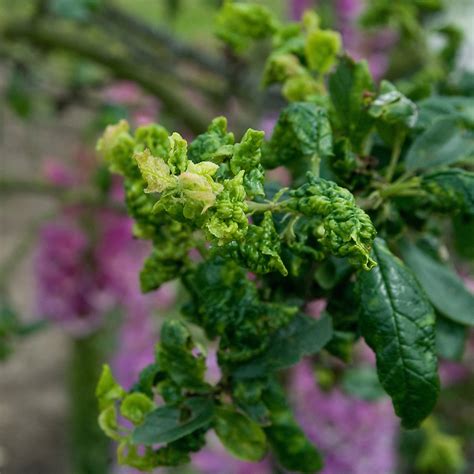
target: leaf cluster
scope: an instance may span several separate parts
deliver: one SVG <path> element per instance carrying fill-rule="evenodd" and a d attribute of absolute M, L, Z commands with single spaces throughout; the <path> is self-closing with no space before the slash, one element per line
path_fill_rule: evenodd
<path fill-rule="evenodd" d="M 127 394 L 105 370 L 97 391 L 102 410 L 100 422 L 105 432 L 119 443 L 119 461 L 141 469 L 181 464 L 204 445 L 204 434 L 212 428 L 233 456 L 252 461 L 261 460 L 269 448 L 284 469 L 310 473 L 322 468 L 322 458 L 295 422 L 277 373 L 322 350 L 350 363 L 355 343 L 362 336 L 376 355 L 378 381 L 369 373 L 370 388 L 360 387 L 350 375 L 342 383 L 370 400 L 385 390 L 405 428 L 417 428 L 434 408 L 439 392 L 438 357 L 461 358 L 467 327 L 472 324 L 473 298 L 451 267 L 457 253 L 443 233 L 453 217 L 472 221 L 474 200 L 474 127 L 472 98 L 439 95 L 417 101 L 404 94 L 398 85 L 385 80 L 376 86 L 365 61 L 356 62 L 342 52 L 338 34 L 320 28 L 317 15 L 307 12 L 301 24 L 281 25 L 264 6 L 226 2 L 218 18 L 218 35 L 239 53 L 265 37 L 273 42 L 264 71 L 264 84 L 281 88 L 282 95 L 290 102 L 281 112 L 271 136 L 250 128 L 238 140 L 227 128 L 226 118 L 215 118 L 206 131 L 189 142 L 159 125 L 142 126 L 132 135 L 125 121 L 107 128 L 97 147 L 112 170 L 123 175 L 128 211 L 135 221 L 135 234 L 154 243 L 151 256 L 146 260 L 141 275 L 142 290 L 150 291 L 178 277 L 188 294 L 179 319 L 164 322 L 154 364 L 144 369 L 136 385 Z M 205 350 L 192 339 L 193 326 L 201 328 L 208 340 L 216 343 L 221 378 L 214 386 L 205 381 Z M 317 298 L 327 299 L 327 312 L 318 320 L 305 315 L 306 303 Z M 283 167 L 291 174 L 291 187 L 283 187 L 271 180 L 269 171 Z M 473 241 L 457 231 L 461 254 L 468 254 Z M 131 429 L 120 422 L 119 413 L 134 425 Z"/>

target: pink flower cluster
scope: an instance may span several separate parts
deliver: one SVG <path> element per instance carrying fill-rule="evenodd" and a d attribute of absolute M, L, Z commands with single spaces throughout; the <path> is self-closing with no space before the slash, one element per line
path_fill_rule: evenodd
<path fill-rule="evenodd" d="M 358 400 L 347 395 L 338 388 L 333 388 L 326 392 L 317 386 L 310 362 L 303 362 L 297 366 L 293 373 L 292 382 L 292 392 L 296 416 L 307 435 L 324 454 L 325 466 L 321 474 L 365 474 L 371 472 L 383 474 L 395 473 L 396 461 L 396 439 L 399 424 L 394 414 L 390 401 L 386 399 L 374 402 Z"/>
<path fill-rule="evenodd" d="M 112 310 L 118 310 L 122 315 L 122 324 L 118 338 L 118 350 L 112 362 L 119 382 L 128 387 L 134 382 L 140 370 L 153 360 L 153 350 L 156 338 L 152 315 L 154 310 L 167 307 L 173 302 L 174 292 L 170 286 L 165 286 L 159 291 L 149 295 L 142 295 L 139 286 L 138 275 L 143 261 L 150 250 L 148 243 L 134 239 L 132 233 L 132 220 L 124 214 L 108 209 L 86 209 L 77 206 L 63 208 L 61 215 L 45 224 L 40 231 L 35 260 L 35 273 L 37 285 L 37 310 L 40 315 L 58 324 L 75 337 L 82 337 L 98 329 Z M 60 186 L 77 184 L 81 173 L 75 173 L 60 165 L 48 162 L 45 170 L 51 181 Z M 116 182 L 110 196 L 118 202 L 122 201 L 121 184 Z M 79 169 L 84 168 L 84 159 L 79 158 Z"/>

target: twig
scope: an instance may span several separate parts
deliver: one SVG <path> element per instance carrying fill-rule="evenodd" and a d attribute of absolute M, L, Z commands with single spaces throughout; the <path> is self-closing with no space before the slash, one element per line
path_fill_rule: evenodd
<path fill-rule="evenodd" d="M 202 114 L 203 113 L 188 102 L 184 102 L 169 86 L 160 81 L 152 71 L 145 67 L 137 65 L 126 58 L 106 51 L 101 46 L 83 38 L 79 41 L 77 37 L 42 25 L 33 25 L 25 23 L 18 23 L 5 26 L 4 36 L 9 39 L 29 41 L 34 46 L 52 50 L 57 49 L 67 50 L 108 68 L 117 77 L 134 81 L 140 84 L 143 88 L 159 98 L 165 108 L 172 110 L 174 115 L 181 119 L 186 126 L 195 133 L 199 133 L 205 130 L 210 120 Z"/>
<path fill-rule="evenodd" d="M 169 33 L 163 30 L 152 26 L 126 13 L 122 10 L 107 3 L 101 10 L 102 15 L 108 18 L 127 30 L 136 33 L 160 46 L 165 46 L 167 51 L 172 53 L 181 59 L 187 60 L 202 68 L 222 76 L 225 75 L 225 65 L 217 59 L 209 56 L 201 51 L 197 50 L 189 45 L 178 40 Z"/>
<path fill-rule="evenodd" d="M 78 205 L 90 207 L 98 207 L 111 210 L 122 213 L 126 212 L 124 204 L 112 202 L 97 194 L 92 192 L 80 191 L 59 186 L 45 182 L 39 181 L 33 181 L 13 179 L 0 179 L 0 195 L 9 196 L 17 194 L 26 195 L 28 194 L 49 196 L 60 200 L 61 204 L 70 206 L 74 205 Z"/>

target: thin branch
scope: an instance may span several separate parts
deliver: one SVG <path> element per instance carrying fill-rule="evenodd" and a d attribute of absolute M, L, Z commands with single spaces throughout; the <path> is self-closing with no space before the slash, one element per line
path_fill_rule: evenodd
<path fill-rule="evenodd" d="M 152 71 L 145 67 L 137 65 L 126 58 L 106 51 L 101 46 L 84 39 L 79 40 L 76 36 L 55 30 L 50 27 L 21 23 L 6 25 L 3 33 L 7 39 L 28 41 L 35 47 L 39 47 L 51 50 L 59 49 L 65 50 L 83 57 L 108 68 L 116 77 L 136 82 L 149 92 L 159 98 L 165 108 L 172 111 L 175 116 L 181 119 L 186 126 L 195 133 L 199 133 L 205 130 L 210 120 L 203 113 L 188 102 L 183 101 L 168 84 L 164 84 Z"/>
<path fill-rule="evenodd" d="M 61 204 L 69 206 L 76 205 L 92 207 L 98 207 L 112 210 L 122 213 L 126 212 L 124 204 L 113 202 L 94 192 L 72 189 L 41 181 L 35 181 L 16 179 L 0 179 L 0 196 L 13 196 L 18 194 L 25 195 L 39 195 L 48 196 L 59 200 Z"/>
<path fill-rule="evenodd" d="M 175 56 L 189 61 L 200 67 L 213 72 L 219 75 L 225 75 L 226 70 L 223 62 L 204 53 L 183 42 L 179 41 L 170 33 L 162 29 L 157 28 L 139 20 L 135 17 L 130 15 L 118 8 L 107 3 L 100 11 L 107 18 L 128 31 L 141 36 L 159 46 L 164 47 Z"/>

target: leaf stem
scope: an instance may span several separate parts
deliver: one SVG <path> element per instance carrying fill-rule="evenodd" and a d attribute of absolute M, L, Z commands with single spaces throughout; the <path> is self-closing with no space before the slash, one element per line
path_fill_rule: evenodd
<path fill-rule="evenodd" d="M 391 155 L 390 162 L 387 168 L 385 177 L 387 182 L 391 182 L 397 166 L 400 157 L 402 146 L 404 142 L 406 135 L 404 131 L 399 131 L 395 137 Z"/>

